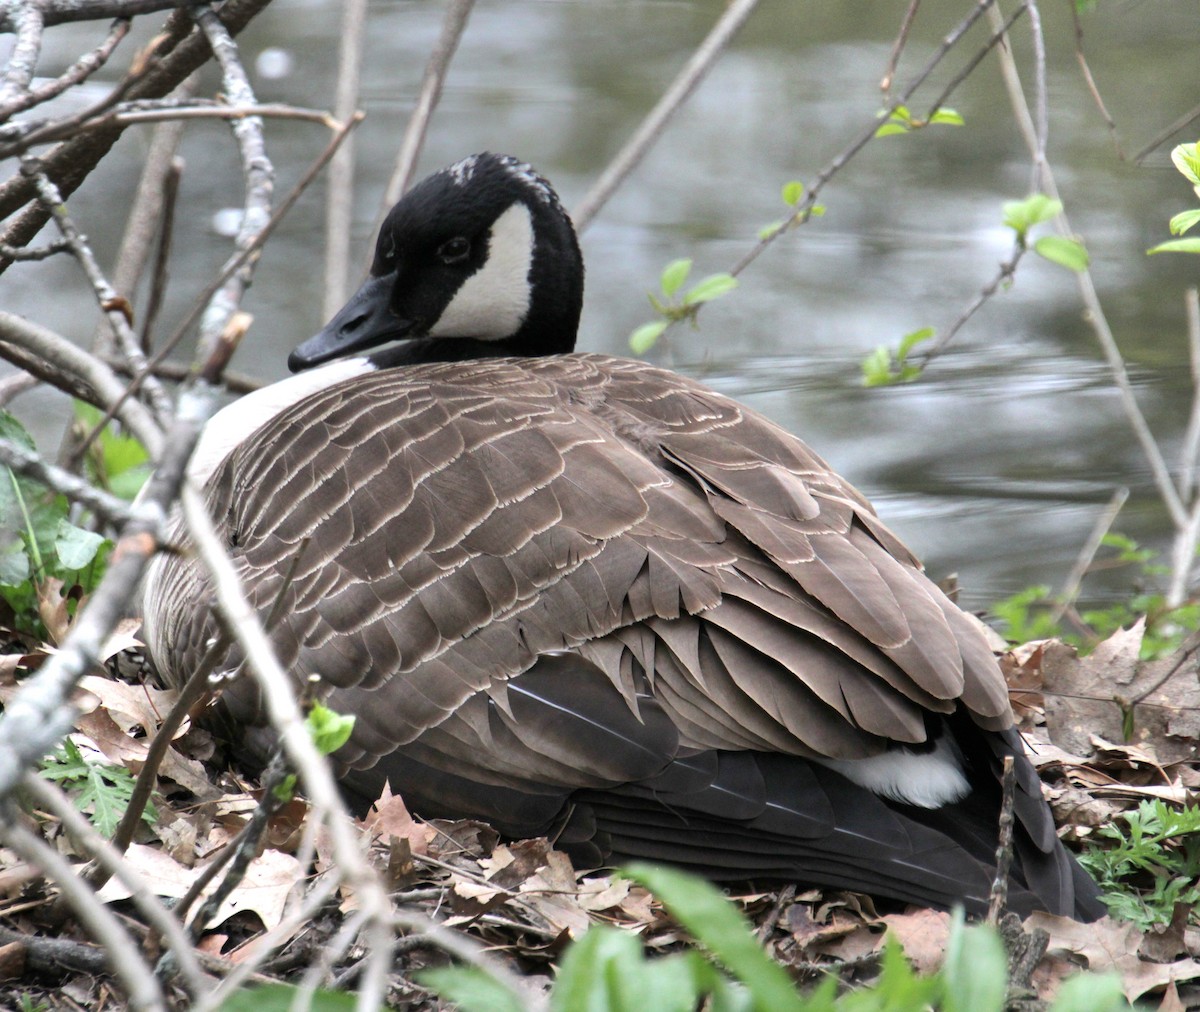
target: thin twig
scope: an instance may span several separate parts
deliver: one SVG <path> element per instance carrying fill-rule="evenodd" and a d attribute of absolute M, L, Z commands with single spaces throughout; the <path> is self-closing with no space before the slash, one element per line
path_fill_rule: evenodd
<path fill-rule="evenodd" d="M 349 254 L 352 228 L 355 160 L 353 139 L 340 147 L 330 162 L 326 191 L 322 319 L 330 319 L 345 301 L 349 266 Z M 338 63 L 338 73 L 333 112 L 337 120 L 346 121 L 356 112 L 358 102 L 366 18 L 366 0 L 348 0 L 343 4 Z"/>
<path fill-rule="evenodd" d="M 153 458 L 157 458 L 162 449 L 162 433 L 154 419 L 139 401 L 127 399 L 126 386 L 106 363 L 78 347 L 64 337 L 15 314 L 0 310 L 0 357 L 48 383 L 103 410 L 110 410 L 142 443 Z"/>
<path fill-rule="evenodd" d="M 160 984 L 147 967 L 138 948 L 118 920 L 77 875 L 71 865 L 64 858 L 24 824 L 22 815 L 9 803 L 0 815 L 0 829 L 6 844 L 24 860 L 38 867 L 58 888 L 80 922 L 95 940 L 102 942 L 108 963 L 125 990 L 130 1008 L 152 1012 L 166 1012 L 167 1004 Z"/>
<path fill-rule="evenodd" d="M 1035 130 L 1036 144 L 1033 154 L 1033 172 L 1031 180 L 1031 191 L 1036 189 L 1047 164 L 1046 153 L 1049 126 L 1046 75 L 1046 59 L 1045 42 L 1039 11 L 1036 0 L 1027 0 L 1030 30 L 1033 48 Z"/>
<path fill-rule="evenodd" d="M 265 708 L 283 748 L 302 781 L 316 817 L 328 826 L 339 871 L 356 890 L 363 911 L 368 914 L 367 945 L 370 960 L 358 998 L 359 1009 L 373 1009 L 381 1003 L 391 962 L 391 932 L 386 918 L 391 904 L 376 872 L 370 867 L 351 828 L 348 815 L 328 764 L 317 752 L 305 725 L 287 673 L 282 669 L 259 617 L 246 599 L 240 578 L 197 490 L 185 484 L 181 498 L 188 529 L 199 558 L 209 571 L 214 597 L 227 628 L 233 633 L 262 692 Z"/>
<path fill-rule="evenodd" d="M 889 94 L 893 83 L 900 56 L 906 44 L 909 34 L 920 4 L 920 0 L 910 0 L 903 18 L 879 86 L 885 97 Z"/>
<path fill-rule="evenodd" d="M 28 95 L 41 47 L 44 28 L 44 17 L 39 3 L 14 3 L 11 17 L 15 24 L 15 41 L 0 86 L 0 108 Z"/>
<path fill-rule="evenodd" d="M 1134 164 L 1140 166 L 1148 155 L 1177 133 L 1185 129 L 1200 118 L 1200 104 L 1179 117 L 1156 135 L 1141 149 L 1134 155 L 1133 160 Z"/>
<path fill-rule="evenodd" d="M 245 180 L 245 193 L 242 216 L 235 242 L 237 249 L 259 248 L 259 236 L 271 218 L 271 204 L 274 187 L 274 169 L 266 153 L 262 120 L 257 115 L 230 120 L 230 127 L 237 141 Z M 233 105 L 253 106 L 256 100 L 248 78 L 242 65 L 236 43 L 210 6 L 193 3 L 188 9 L 208 39 L 221 70 L 224 93 Z M 251 282 L 257 257 L 251 256 L 231 275 L 206 308 L 199 344 L 200 357 L 206 357 L 239 309 L 244 294 Z"/>
<path fill-rule="evenodd" d="M 373 232 L 377 230 L 390 207 L 397 202 L 412 180 L 432 115 L 438 104 L 447 70 L 456 51 L 474 5 L 474 0 L 450 0 L 446 10 L 438 40 L 429 56 L 416 104 L 405 131 L 395 166 L 385 189 Z"/>
<path fill-rule="evenodd" d="M 1085 311 L 1085 318 L 1090 324 L 1107 362 L 1124 411 L 1150 467 L 1156 486 L 1177 531 L 1188 525 L 1188 513 L 1173 484 L 1169 469 L 1137 402 L 1123 359 L 1101 305 L 1090 270 L 1086 269 L 1074 273 Z M 1018 125 L 1032 156 L 1038 149 L 1037 135 L 1020 83 L 1018 71 L 1010 51 L 1002 47 L 999 51 L 1003 76 Z M 1042 163 L 1041 189 L 1053 199 L 1061 200 L 1050 163 Z M 1065 210 L 1055 220 L 1056 231 L 1065 236 L 1073 235 Z M 989 8 L 989 17 L 996 27 L 1000 27 L 1000 14 Z"/>
<path fill-rule="evenodd" d="M 1027 250 L 1023 244 L 1017 242 L 1009 259 L 1000 264 L 997 273 L 960 314 L 938 337 L 936 341 L 923 352 L 913 358 L 920 369 L 924 369 L 947 348 L 957 334 L 981 307 L 1007 282 L 1012 278 L 1020 261 Z"/>
<path fill-rule="evenodd" d="M 168 183 L 184 131 L 182 122 L 171 121 L 160 125 L 153 130 L 112 273 L 113 286 L 132 302 L 155 245 L 154 238 L 168 227 L 167 218 L 170 213 Z M 198 76 L 194 75 L 177 88 L 176 95 L 190 96 L 196 85 Z M 92 349 L 103 355 L 108 350 L 98 334 Z M 143 325 L 140 336 L 139 348 L 145 356 L 147 347 Z"/>
<path fill-rule="evenodd" d="M 1051 612 L 1052 623 L 1057 624 L 1068 608 L 1072 606 L 1079 592 L 1081 583 L 1102 543 L 1104 536 L 1108 533 L 1129 496 L 1129 488 L 1119 487 L 1114 492 L 1105 508 L 1098 517 L 1065 581 L 1056 606 Z"/>
<path fill-rule="evenodd" d="M 156 202 L 161 206 L 161 221 L 151 278 L 150 290 L 140 331 L 141 345 L 145 353 L 149 355 L 153 346 L 153 331 L 164 301 L 169 277 L 169 264 L 173 241 L 179 188 L 185 163 L 182 158 L 173 157 L 162 180 L 161 196 Z M 159 370 L 152 370 L 154 375 L 160 375 Z M 228 386 L 229 376 L 224 378 Z"/>
<path fill-rule="evenodd" d="M 118 17 L 113 23 L 105 40 L 93 50 L 81 57 L 58 77 L 15 97 L 6 104 L 0 105 L 0 124 L 9 121 L 13 116 L 56 97 L 72 87 L 82 83 L 98 70 L 103 67 L 117 46 L 129 32 L 131 21 L 129 17 Z"/>
<path fill-rule="evenodd" d="M 737 277 L 754 262 L 765 250 L 787 232 L 809 220 L 822 190 L 860 150 L 875 137 L 880 121 L 885 121 L 899 106 L 908 104 L 913 94 L 929 77 L 941 62 L 984 12 L 992 9 L 996 0 L 978 0 L 975 6 L 964 18 L 942 41 L 925 66 L 905 88 L 903 92 L 886 107 L 881 116 L 874 119 L 835 156 L 817 175 L 795 212 L 778 227 L 763 237 L 740 258 L 728 272 Z M 990 49 L 1003 34 L 1004 25 L 985 46 Z M 1010 25 L 1025 9 L 1022 4 L 1010 18 Z M 939 104 L 949 95 L 944 92 Z"/>
<path fill-rule="evenodd" d="M 666 126 L 699 84 L 757 6 L 759 0 L 733 0 L 724 10 L 715 25 L 623 147 L 603 171 L 599 178 L 571 215 L 577 231 L 583 232 L 622 182 L 639 164 L 662 133 Z"/>
<path fill-rule="evenodd" d="M 119 17 L 128 17 L 171 9 L 178 5 L 178 0 L 37 0 L 37 5 L 43 14 L 46 26 L 89 20 L 107 20 Z M 0 10 L 0 32 L 11 32 L 15 30 L 16 21 L 14 17 L 13 4 L 5 4 Z"/>
<path fill-rule="evenodd" d="M 1075 54 L 1086 86 L 1109 131 L 1117 158 L 1123 161 L 1125 157 L 1120 141 L 1116 124 L 1106 107 L 1092 74 L 1084 52 L 1084 41 L 1082 21 L 1077 4 L 1071 3 L 1070 8 L 1074 24 L 1075 44 Z"/>
<path fill-rule="evenodd" d="M 1180 475 L 1179 480 L 1180 495 L 1186 500 L 1190 499 L 1196 489 L 1196 474 L 1200 459 L 1200 298 L 1196 287 L 1192 286 L 1185 291 L 1185 304 L 1190 367 L 1193 392 L 1191 409 L 1179 460 Z"/>
<path fill-rule="evenodd" d="M 990 893 L 986 922 L 994 926 L 998 924 L 1001 915 L 1006 907 L 1013 854 L 1013 842 L 1015 787 L 1014 757 L 1004 756 L 1001 782 L 1002 798 L 999 820 L 999 835 L 996 853 L 996 869 Z"/>
<path fill-rule="evenodd" d="M 77 843 L 110 874 L 115 876 L 130 892 L 130 899 L 139 909 L 149 924 L 166 938 L 172 950 L 189 994 L 194 998 L 208 989 L 206 977 L 195 958 L 192 943 L 182 929 L 180 922 L 151 890 L 144 879 L 130 863 L 123 860 L 120 852 L 104 839 L 59 788 L 35 773 L 27 773 L 22 786 L 38 804 L 54 815 Z"/>
<path fill-rule="evenodd" d="M 112 328 L 122 355 L 128 359 L 135 373 L 145 371 L 146 361 L 130 322 L 131 309 L 127 300 L 116 291 L 106 278 L 85 238 L 79 231 L 66 211 L 65 203 L 57 187 L 37 166 L 35 162 L 25 163 L 30 166 L 42 201 L 50 212 L 63 238 L 67 242 L 91 284 L 97 302 Z M 162 426 L 171 416 L 170 401 L 160 383 L 152 376 L 146 376 L 142 383 L 146 396 L 146 400 L 158 423 Z"/>
<path fill-rule="evenodd" d="M 0 436 L 0 464 L 37 482 L 72 501 L 79 503 L 114 528 L 120 528 L 133 519 L 135 515 L 128 502 L 98 488 L 71 472 L 44 461 L 37 453 Z"/>

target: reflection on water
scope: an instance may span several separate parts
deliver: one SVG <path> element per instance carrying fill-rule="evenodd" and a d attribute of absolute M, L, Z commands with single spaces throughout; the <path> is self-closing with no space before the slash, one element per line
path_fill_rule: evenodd
<path fill-rule="evenodd" d="M 822 195 L 829 212 L 758 260 L 734 295 L 706 310 L 699 330 L 680 329 L 655 355 L 771 416 L 803 437 L 876 501 L 880 511 L 927 560 L 934 576 L 957 570 L 969 604 L 980 604 L 1032 582 L 1060 583 L 1113 487 L 1128 484 L 1133 496 L 1117 526 L 1142 540 L 1163 543 L 1169 529 L 1079 307 L 1074 281 L 1061 269 L 1027 257 L 1014 286 L 982 310 L 922 383 L 896 389 L 863 391 L 857 363 L 870 350 L 923 326 L 948 327 L 1011 251 L 998 208 L 1028 190 L 1029 167 L 990 56 L 951 100 L 968 125 L 884 139 L 864 150 Z M 764 6 L 649 157 L 583 238 L 590 273 L 581 348 L 622 354 L 627 333 L 650 316 L 644 294 L 668 259 L 692 255 L 697 276 L 729 267 L 780 212 L 779 186 L 791 178 L 810 180 L 876 111 L 878 83 L 904 4 L 802 4 L 781 0 Z M 553 178 L 569 207 L 576 203 L 707 30 L 723 4 L 620 0 L 480 3 L 461 46 L 421 166 L 427 171 L 477 149 L 510 150 Z M 1159 152 L 1146 170 L 1119 161 L 1079 76 L 1066 4 L 1042 10 L 1050 39 L 1051 161 L 1073 221 L 1093 251 L 1095 279 L 1151 425 L 1174 453 L 1190 407 L 1181 290 L 1195 279 L 1195 259 L 1144 256 L 1143 249 L 1166 236 L 1166 218 L 1188 205 L 1189 191 Z M 1190 4 L 1112 5 L 1085 20 L 1090 63 L 1127 148 L 1134 149 L 1195 102 L 1200 24 Z M 355 251 L 366 258 L 378 201 L 441 17 L 442 5 L 393 2 L 371 4 L 358 157 Z M 319 187 L 305 197 L 268 247 L 246 305 L 257 321 L 234 366 L 268 379 L 283 376 L 285 352 L 319 326 L 322 208 Z M 240 41 L 250 59 L 275 49 L 256 83 L 263 99 L 324 108 L 332 101 L 340 4 L 280 0 Z M 236 159 L 225 126 L 191 125 L 167 319 L 180 315 L 229 250 L 209 226 L 215 212 L 241 200 Z M 0 303 L 87 343 L 97 317 L 73 266 L 61 260 L 12 270 L 0 280 Z M 110 163 L 71 202 L 105 262 L 112 257 L 148 134 L 130 131 Z M 272 121 L 267 134 L 283 192 L 325 143 L 319 127 Z M 969 4 L 966 0 L 931 0 L 922 5 L 899 79 L 921 66 Z M 103 30 L 82 25 L 51 31 L 41 73 L 57 74 Z M 52 443 L 64 410 L 41 393 L 16 405 Z M 965 62 L 966 51 L 933 77 L 939 90 Z"/>

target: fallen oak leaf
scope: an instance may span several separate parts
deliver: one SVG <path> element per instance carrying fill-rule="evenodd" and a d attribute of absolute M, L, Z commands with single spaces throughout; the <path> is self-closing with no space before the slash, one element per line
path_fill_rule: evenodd
<path fill-rule="evenodd" d="M 1137 953 L 1143 936 L 1135 925 L 1106 917 L 1086 925 L 1065 917 L 1036 912 L 1024 921 L 1027 932 L 1038 926 L 1051 935 L 1047 956 L 1034 975 L 1039 994 L 1047 993 L 1051 998 L 1064 977 L 1073 973 L 1071 955 L 1081 957 L 1087 968 L 1095 972 L 1114 970 L 1119 973 L 1126 998 L 1132 1002 L 1151 990 L 1176 982 L 1200 978 L 1200 961 L 1185 958 L 1167 964 L 1143 961 Z"/>

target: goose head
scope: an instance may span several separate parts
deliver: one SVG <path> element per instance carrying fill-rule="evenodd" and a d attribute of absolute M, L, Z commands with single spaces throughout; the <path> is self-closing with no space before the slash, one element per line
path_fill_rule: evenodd
<path fill-rule="evenodd" d="M 323 329 L 292 352 L 287 364 L 294 373 L 349 354 L 394 345 L 371 359 L 380 367 L 406 362 L 563 353 L 573 350 L 582 303 L 583 264 L 572 223 L 550 184 L 528 165 L 513 157 L 483 152 L 466 158 L 418 183 L 391 209 L 380 230 L 368 279 Z"/>

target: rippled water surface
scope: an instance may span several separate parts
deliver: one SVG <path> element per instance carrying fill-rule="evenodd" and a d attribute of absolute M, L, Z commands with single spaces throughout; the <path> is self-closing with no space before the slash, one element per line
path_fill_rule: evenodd
<path fill-rule="evenodd" d="M 1030 162 L 1011 119 L 994 55 L 949 99 L 967 125 L 883 139 L 863 150 L 822 194 L 827 213 L 759 259 L 737 292 L 705 313 L 698 330 L 679 329 L 654 356 L 739 398 L 799 433 L 868 495 L 939 576 L 957 570 L 968 603 L 978 605 L 1032 582 L 1060 583 L 1112 489 L 1125 484 L 1133 493 L 1118 528 L 1163 545 L 1169 529 L 1066 270 L 1027 257 L 1013 285 L 985 307 L 919 385 L 863 391 L 857 364 L 869 350 L 922 326 L 947 327 L 994 274 L 1012 241 L 1000 223 L 1000 204 L 1028 191 Z M 624 354 L 627 333 L 650 316 L 644 294 L 668 259 L 692 255 L 698 275 L 728 268 L 780 212 L 779 186 L 788 179 L 810 180 L 867 123 L 880 105 L 879 80 L 905 3 L 839 4 L 767 0 L 646 161 L 583 237 L 590 273 L 581 348 Z M 706 32 L 720 2 L 480 2 L 449 77 L 420 168 L 426 171 L 480 149 L 506 150 L 534 162 L 574 205 Z M 1182 289 L 1196 280 L 1196 258 L 1144 256 L 1192 196 L 1166 157 L 1174 137 L 1139 166 L 1120 160 L 1079 74 L 1068 4 L 1042 4 L 1049 51 L 1050 155 L 1071 219 L 1093 253 L 1095 280 L 1149 421 L 1173 464 L 1190 403 Z M 1191 3 L 1114 0 L 1084 20 L 1088 58 L 1126 151 L 1134 151 L 1197 101 L 1200 17 Z M 365 260 L 381 192 L 442 14 L 440 3 L 371 3 L 359 142 L 355 255 Z M 283 376 L 286 351 L 320 325 L 322 193 L 310 191 L 267 249 L 246 306 L 257 321 L 234 366 L 267 379 Z M 183 201 L 168 313 L 181 313 L 230 248 L 213 230 L 213 216 L 242 199 L 236 157 L 224 126 L 200 123 L 187 133 Z M 256 77 L 260 98 L 326 108 L 332 101 L 341 5 L 281 0 L 241 38 L 250 62 L 272 47 L 291 57 L 293 70 L 281 78 Z M 0 303 L 86 343 L 97 317 L 71 263 L 12 269 L 0 282 Z M 148 133 L 130 130 L 110 163 L 70 203 L 103 258 L 112 258 Z M 319 126 L 273 120 L 267 134 L 282 194 L 325 143 Z M 973 3 L 926 0 L 899 71 L 903 85 Z M 42 71 L 56 74 L 103 30 L 99 26 L 54 30 Z M 978 26 L 913 105 L 921 112 L 986 37 Z M 50 439 L 64 411 L 40 394 L 15 405 Z M 1030 79 L 1028 25 L 1021 24 L 1016 48 Z"/>

